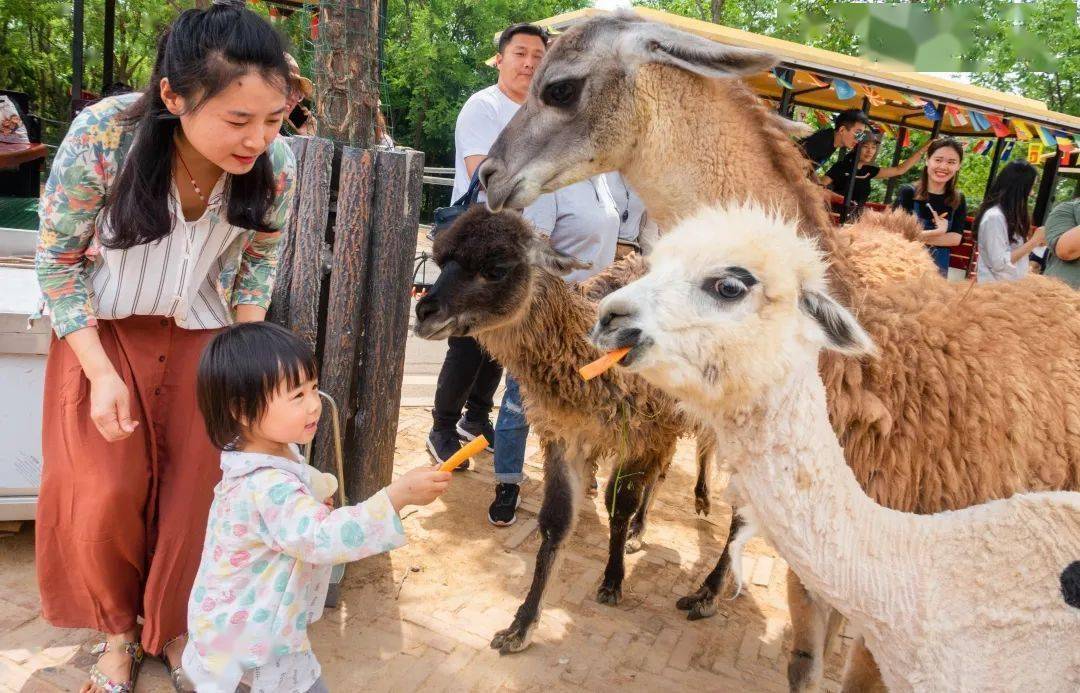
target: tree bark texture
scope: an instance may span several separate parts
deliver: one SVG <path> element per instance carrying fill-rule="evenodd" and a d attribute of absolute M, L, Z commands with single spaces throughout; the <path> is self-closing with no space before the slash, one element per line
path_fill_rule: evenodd
<path fill-rule="evenodd" d="M 376 111 L 378 107 L 380 74 L 378 58 L 379 30 L 378 4 L 372 0 L 331 0 L 320 2 L 318 32 L 315 49 L 316 110 L 319 136 L 330 138 L 342 144 L 364 148 L 373 144 Z"/>

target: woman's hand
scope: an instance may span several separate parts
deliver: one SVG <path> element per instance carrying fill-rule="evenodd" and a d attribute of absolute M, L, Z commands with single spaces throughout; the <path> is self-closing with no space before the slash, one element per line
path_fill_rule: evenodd
<path fill-rule="evenodd" d="M 1035 248 L 1046 244 L 1045 228 L 1042 226 L 1037 226 L 1034 230 L 1029 240 Z"/>
<path fill-rule="evenodd" d="M 388 486 L 387 491 L 394 509 L 399 511 L 407 505 L 426 505 L 432 502 L 437 498 L 447 489 L 451 479 L 451 472 L 441 472 L 436 468 L 426 466 L 410 470 Z"/>
<path fill-rule="evenodd" d="M 929 204 L 927 206 L 931 213 L 935 226 L 934 233 L 943 233 L 949 231 L 948 212 L 945 212 L 939 215 Z"/>
<path fill-rule="evenodd" d="M 128 388 L 118 373 L 114 370 L 90 380 L 90 416 L 102 436 L 109 442 L 114 442 L 128 438 L 136 429 L 138 422 L 130 419 L 130 396 Z"/>

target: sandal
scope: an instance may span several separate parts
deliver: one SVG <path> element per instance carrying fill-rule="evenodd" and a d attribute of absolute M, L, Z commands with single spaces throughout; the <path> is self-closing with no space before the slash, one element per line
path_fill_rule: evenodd
<path fill-rule="evenodd" d="M 109 678 L 100 671 L 96 661 L 91 667 L 89 673 L 89 680 L 91 684 L 104 690 L 108 693 L 133 693 L 143 660 L 144 652 L 141 644 L 134 642 L 124 642 L 122 646 L 124 654 L 130 657 L 132 661 L 129 669 L 129 679 L 125 682 L 116 682 Z M 106 641 L 95 645 L 90 652 L 100 657 L 111 650 L 110 644 Z"/>
<path fill-rule="evenodd" d="M 174 667 L 170 667 L 168 659 L 165 653 L 169 646 L 181 638 L 187 635 L 185 632 L 164 643 L 159 659 L 162 663 L 167 671 L 174 689 L 178 693 L 194 693 L 195 689 L 185 674 L 182 667 L 182 663 L 178 664 Z"/>

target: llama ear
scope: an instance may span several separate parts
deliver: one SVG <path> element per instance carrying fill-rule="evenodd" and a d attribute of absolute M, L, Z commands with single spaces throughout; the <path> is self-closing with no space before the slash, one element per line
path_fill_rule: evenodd
<path fill-rule="evenodd" d="M 825 336 L 827 348 L 849 355 L 861 356 L 875 353 L 876 349 L 870 337 L 851 313 L 827 294 L 817 289 L 805 289 L 800 293 L 799 308 L 818 324 Z"/>
<path fill-rule="evenodd" d="M 562 253 L 552 247 L 548 238 L 540 235 L 534 235 L 530 243 L 528 257 L 531 264 L 558 276 L 564 276 L 575 270 L 592 268 L 592 264 Z"/>
<path fill-rule="evenodd" d="M 722 78 L 753 74 L 768 70 L 777 64 L 777 59 L 772 55 L 759 51 L 728 46 L 715 42 L 653 22 L 636 23 L 627 40 L 632 52 L 644 62 L 667 64 L 709 78 Z"/>

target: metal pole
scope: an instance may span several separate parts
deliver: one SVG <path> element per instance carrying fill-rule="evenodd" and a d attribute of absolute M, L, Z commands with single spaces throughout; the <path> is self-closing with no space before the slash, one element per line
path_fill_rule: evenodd
<path fill-rule="evenodd" d="M 105 0 L 103 69 L 102 82 L 102 95 L 114 80 L 115 28 L 116 0 Z"/>
<path fill-rule="evenodd" d="M 931 140 L 937 137 L 940 133 L 941 127 L 944 120 L 944 104 L 940 103 L 934 105 L 939 115 L 938 120 L 934 121 L 931 132 L 930 137 Z"/>
<path fill-rule="evenodd" d="M 73 30 L 72 43 L 71 114 L 74 115 L 76 102 L 82 97 L 84 61 L 83 55 L 84 33 L 84 0 L 73 0 L 73 6 L 72 29 Z"/>
<path fill-rule="evenodd" d="M 1033 214 L 1033 224 L 1040 227 L 1044 222 L 1045 217 L 1053 201 L 1053 196 L 1062 150 L 1058 149 L 1056 154 L 1045 162 Z"/>
<path fill-rule="evenodd" d="M 1004 144 L 1004 138 L 999 137 L 996 140 L 992 157 L 991 165 L 984 193 L 984 199 L 989 193 L 998 169 Z"/>
<path fill-rule="evenodd" d="M 894 167 L 898 166 L 901 158 L 901 143 L 904 139 L 909 129 L 905 126 L 901 126 L 898 130 L 891 166 Z M 885 196 L 884 200 L 885 204 L 891 203 L 892 198 L 897 182 L 897 176 L 887 179 Z"/>
<path fill-rule="evenodd" d="M 781 98 L 779 103 L 778 112 L 780 115 L 786 118 L 791 118 L 793 107 L 793 93 L 792 89 L 785 87 L 782 92 Z"/>

